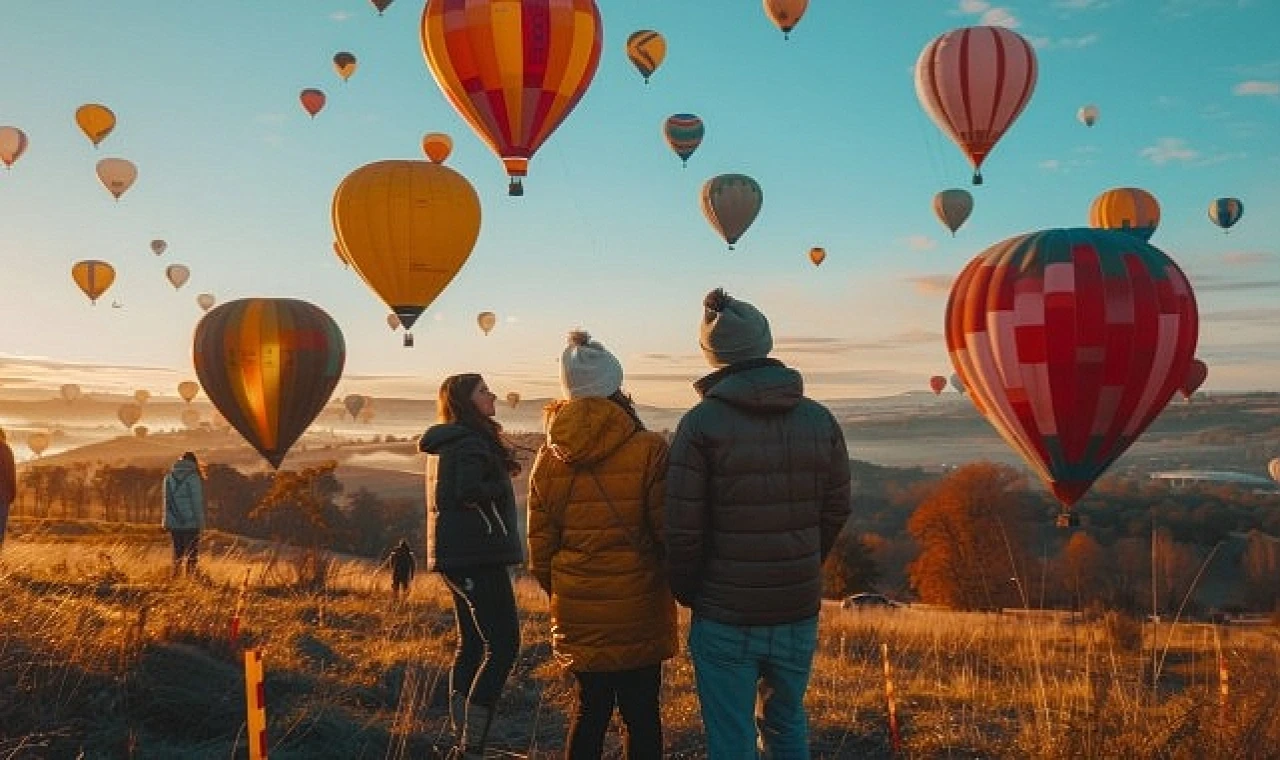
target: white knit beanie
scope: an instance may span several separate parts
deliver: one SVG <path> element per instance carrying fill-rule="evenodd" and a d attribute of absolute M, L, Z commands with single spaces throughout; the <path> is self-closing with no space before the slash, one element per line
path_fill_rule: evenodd
<path fill-rule="evenodd" d="M 618 359 L 597 341 L 592 340 L 588 332 L 576 330 L 569 334 L 567 347 L 562 354 L 560 364 L 561 385 L 564 396 L 569 399 L 592 397 L 608 397 L 619 391 L 623 382 L 623 369 Z"/>

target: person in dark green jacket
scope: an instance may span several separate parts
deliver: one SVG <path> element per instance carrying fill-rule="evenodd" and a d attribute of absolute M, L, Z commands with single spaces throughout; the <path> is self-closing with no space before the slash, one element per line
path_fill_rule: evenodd
<path fill-rule="evenodd" d="M 479 374 L 449 376 L 440 387 L 437 408 L 438 422 L 420 438 L 419 449 L 428 454 L 426 473 L 427 532 L 427 570 L 441 573 L 453 596 L 459 641 L 450 673 L 450 718 L 456 735 L 452 758 L 482 758 L 492 724 L 497 702 L 520 648 L 520 631 L 509 567 L 524 564 L 524 542 L 518 531 L 516 505 L 511 479 L 521 471 L 512 448 L 501 439 L 501 427 L 494 419 L 496 398 Z"/>

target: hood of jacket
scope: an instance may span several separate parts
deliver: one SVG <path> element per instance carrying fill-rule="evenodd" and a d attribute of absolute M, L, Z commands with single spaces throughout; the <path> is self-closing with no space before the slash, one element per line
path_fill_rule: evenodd
<path fill-rule="evenodd" d="M 438 454 L 444 449 L 470 437 L 480 437 L 478 433 L 469 427 L 455 423 L 443 423 L 432 426 L 424 433 L 419 442 L 419 450 L 429 454 Z"/>
<path fill-rule="evenodd" d="M 547 445 L 552 454 L 565 463 L 571 465 L 593 465 L 607 458 L 635 434 L 639 428 L 629 414 L 618 404 L 606 398 L 588 397 L 558 402 L 550 409 L 551 418 L 547 433 Z"/>
<path fill-rule="evenodd" d="M 746 361 L 731 365 L 700 379 L 695 384 L 695 389 L 705 398 L 715 398 L 736 407 L 764 413 L 785 413 L 795 408 L 803 398 L 803 381 L 799 372 L 786 366 L 776 359 L 767 358 Z"/>
<path fill-rule="evenodd" d="M 192 476 L 198 475 L 197 466 L 195 463 L 185 459 L 180 459 L 171 467 L 170 474 L 177 482 L 181 482 Z"/>

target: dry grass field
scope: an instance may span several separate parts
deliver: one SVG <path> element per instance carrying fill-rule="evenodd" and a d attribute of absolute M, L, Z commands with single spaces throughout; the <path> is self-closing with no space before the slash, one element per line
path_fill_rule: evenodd
<path fill-rule="evenodd" d="M 445 686 L 454 637 L 445 588 L 432 576 L 420 576 L 408 601 L 391 604 L 388 575 L 366 561 L 336 557 L 321 569 L 300 552 L 215 533 L 206 538 L 202 578 L 169 580 L 166 535 L 154 527 L 18 520 L 0 559 L 0 758 L 245 758 L 243 671 L 228 638 L 230 620 L 243 591 L 243 643 L 264 649 L 271 758 L 420 758 L 445 737 Z M 882 647 L 886 644 L 896 693 L 901 743 L 896 756 L 915 758 L 1257 758 L 1280 756 L 1280 630 L 1272 626 L 1145 626 L 1122 619 L 1075 621 L 1064 615 L 959 613 L 910 607 L 881 613 L 840 611 L 834 604 L 823 612 L 821 648 L 808 697 L 814 758 L 895 757 L 888 727 Z M 559 757 L 571 684 L 548 651 L 546 601 L 532 583 L 520 582 L 524 646 L 501 708 L 496 748 L 528 757 Z M 663 710 L 669 757 L 705 757 L 690 664 L 683 654 L 666 666 Z M 1227 668 L 1228 692 L 1220 693 L 1220 662 Z M 1159 679 L 1152 687 L 1153 640 Z M 610 757 L 622 756 L 611 738 Z"/>

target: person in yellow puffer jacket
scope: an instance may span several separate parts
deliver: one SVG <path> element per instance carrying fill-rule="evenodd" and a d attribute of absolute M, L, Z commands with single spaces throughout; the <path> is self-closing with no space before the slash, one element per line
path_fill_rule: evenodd
<path fill-rule="evenodd" d="M 629 396 L 622 392 L 623 371 L 617 358 L 583 331 L 572 332 L 561 360 L 561 383 L 565 399 L 547 406 L 547 440 L 538 452 L 530 477 L 528 535 L 531 572 L 550 597 L 552 646 L 556 657 L 573 672 L 579 687 L 565 754 L 571 760 L 601 757 L 604 739 L 616 704 L 626 726 L 626 757 L 630 760 L 656 760 L 664 755 L 659 706 L 662 662 L 678 652 L 675 604 L 663 571 L 661 538 L 664 478 L 667 464 L 667 445 L 662 435 L 646 431 Z"/>

